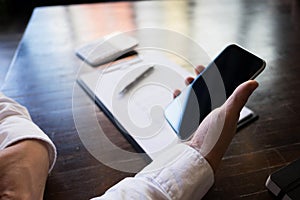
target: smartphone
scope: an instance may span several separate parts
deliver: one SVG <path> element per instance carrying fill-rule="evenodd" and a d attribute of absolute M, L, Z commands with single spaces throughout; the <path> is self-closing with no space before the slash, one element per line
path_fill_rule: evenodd
<path fill-rule="evenodd" d="M 182 91 L 180 95 L 175 98 L 165 109 L 164 114 L 166 119 L 181 140 L 186 140 L 190 138 L 204 118 L 214 109 L 221 106 L 226 100 L 240 84 L 248 80 L 254 79 L 259 74 L 262 72 L 266 65 L 265 61 L 239 46 L 235 44 L 231 44 L 224 49 L 205 69 L 204 71 L 200 73 L 190 85 Z"/>

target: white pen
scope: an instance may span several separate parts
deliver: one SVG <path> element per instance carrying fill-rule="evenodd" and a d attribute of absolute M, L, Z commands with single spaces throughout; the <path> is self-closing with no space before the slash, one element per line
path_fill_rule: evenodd
<path fill-rule="evenodd" d="M 123 95 L 125 94 L 135 86 L 141 81 L 145 78 L 149 76 L 154 69 L 154 65 L 152 65 L 143 72 L 136 78 L 126 86 L 119 92 L 119 95 Z"/>

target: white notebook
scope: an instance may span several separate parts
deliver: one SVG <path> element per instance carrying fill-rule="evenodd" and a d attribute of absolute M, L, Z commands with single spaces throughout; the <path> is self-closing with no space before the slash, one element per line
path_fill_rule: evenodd
<path fill-rule="evenodd" d="M 164 56 L 156 53 L 149 52 L 142 55 L 136 60 L 123 62 L 106 68 L 107 69 L 97 70 L 84 74 L 79 77 L 78 82 L 81 86 L 95 101 L 105 113 L 119 129 L 123 134 L 137 149 L 145 152 L 152 159 L 158 156 L 159 152 L 168 146 L 173 144 L 179 142 L 178 137 L 163 116 L 163 109 L 173 100 L 173 91 L 176 89 L 182 89 L 186 87 L 184 81 L 187 76 L 191 76 L 190 72 Z M 121 90 L 143 72 L 151 66 L 155 66 L 153 72 L 142 80 L 137 85 L 124 95 L 118 95 Z M 244 107 L 241 113 L 239 126 L 244 125 L 249 119 L 253 119 L 255 115 L 250 109 Z"/>

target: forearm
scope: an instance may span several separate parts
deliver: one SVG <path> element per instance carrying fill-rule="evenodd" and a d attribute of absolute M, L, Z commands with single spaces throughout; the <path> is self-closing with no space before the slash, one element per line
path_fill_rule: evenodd
<path fill-rule="evenodd" d="M 55 162 L 56 156 L 56 150 L 54 145 L 52 142 L 42 130 L 32 122 L 29 114 L 26 108 L 1 94 L 0 95 L 0 199 L 20 199 L 29 200 L 33 199 L 42 200 L 45 185 L 48 174 L 51 170 Z"/>
<path fill-rule="evenodd" d="M 49 160 L 49 172 L 53 168 L 56 158 L 56 149 L 53 143 L 45 133 L 37 126 L 31 121 L 31 118 L 26 108 L 17 103 L 16 102 L 0 93 L 0 150 L 4 149 L 11 145 L 23 140 L 32 139 L 42 141 L 42 143 L 47 149 Z"/>
<path fill-rule="evenodd" d="M 48 174 L 49 166 L 49 162 L 48 151 L 44 143 L 38 140 L 22 140 L 0 151 L 0 199 L 16 199 L 31 200 L 33 199 L 38 200 L 42 200 L 46 181 Z"/>

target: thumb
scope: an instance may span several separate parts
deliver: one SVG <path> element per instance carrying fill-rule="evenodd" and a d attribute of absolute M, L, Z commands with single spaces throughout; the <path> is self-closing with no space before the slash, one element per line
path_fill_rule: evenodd
<path fill-rule="evenodd" d="M 254 91 L 258 86 L 258 85 L 257 81 L 253 80 L 249 80 L 249 81 L 243 83 L 237 87 L 233 93 L 227 100 L 225 104 L 226 106 L 226 110 L 233 114 L 233 113 L 239 115 L 239 114 L 241 110 L 245 105 L 249 97 Z"/>

